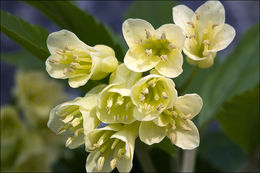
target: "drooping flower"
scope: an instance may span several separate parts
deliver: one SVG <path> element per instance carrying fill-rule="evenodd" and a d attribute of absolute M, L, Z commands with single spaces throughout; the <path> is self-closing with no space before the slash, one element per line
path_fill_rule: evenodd
<path fill-rule="evenodd" d="M 51 55 L 46 61 L 46 69 L 50 76 L 54 78 L 63 79 L 69 79 L 69 85 L 74 88 L 81 86 L 86 84 L 89 79 L 98 80 L 103 78 L 116 69 L 118 62 L 115 56 L 115 53 L 113 49 L 107 46 L 103 45 L 98 45 L 91 47 L 82 42 L 75 34 L 69 31 L 65 30 L 60 30 L 62 31 L 55 32 L 49 35 L 47 41 L 47 45 Z"/>
<path fill-rule="evenodd" d="M 66 146 L 72 149 L 84 144 L 84 137 L 87 132 L 97 127 L 100 123 L 96 116 L 96 110 L 98 94 L 106 85 L 99 85 L 88 92 L 85 97 L 79 97 L 71 101 L 66 102 L 59 105 L 52 109 L 50 113 L 50 117 L 48 123 L 48 127 L 53 131 L 58 134 L 62 134 L 69 137 L 66 142 Z"/>
<path fill-rule="evenodd" d="M 177 95 L 177 91 L 175 90 L 175 86 L 174 82 L 170 79 L 166 78 L 162 76 L 153 74 L 154 75 L 149 75 L 142 78 L 132 87 L 131 92 L 131 97 L 133 102 L 135 106 L 134 111 L 134 115 L 137 120 L 142 121 L 149 121 L 156 118 L 166 109 L 172 107 Z"/>
<path fill-rule="evenodd" d="M 97 116 L 102 122 L 107 123 L 122 123 L 129 124 L 135 121 L 136 120 L 133 115 L 134 104 L 133 103 L 130 96 L 131 91 L 131 87 L 140 79 L 142 74 L 140 73 L 134 72 L 130 70 L 123 64 L 121 64 L 116 71 L 111 74 L 109 85 L 100 93 L 100 95 L 98 103 Z"/>
<path fill-rule="evenodd" d="M 167 109 L 162 112 L 158 118 L 151 121 L 146 121 L 141 122 L 139 130 L 139 134 L 141 141 L 149 145 L 161 142 L 166 135 L 170 139 L 172 143 L 179 147 L 183 149 L 192 149 L 196 148 L 199 144 L 199 133 L 197 128 L 191 120 L 195 116 L 199 113 L 203 105 L 202 100 L 197 94 L 186 94 L 186 95 L 178 97 L 176 101 L 172 107 Z"/>
<path fill-rule="evenodd" d="M 135 140 L 138 134 L 139 122 L 135 122 L 131 124 L 122 125 L 118 124 L 111 124 L 103 128 L 93 130 L 87 134 L 86 139 L 85 146 L 86 144 L 86 150 L 91 152 L 88 157 L 86 163 L 86 168 L 87 172 L 108 172 L 112 171 L 116 166 L 119 172 L 130 172 L 132 165 L 133 156 L 134 154 Z"/>
<path fill-rule="evenodd" d="M 235 36 L 235 31 L 233 27 L 225 23 L 225 10 L 221 2 L 217 1 L 208 1 L 202 5 L 194 12 L 191 9 L 184 5 L 179 5 L 173 8 L 173 17 L 174 23 L 182 28 L 186 35 L 185 45 L 183 51 L 187 56 L 187 60 L 190 64 L 197 65 L 201 68 L 207 68 L 213 65 L 215 56 L 217 52 L 224 49 L 231 43 Z"/>
<path fill-rule="evenodd" d="M 47 122 L 48 116 L 50 111 L 52 107 L 58 104 L 67 99 L 67 94 L 66 94 L 63 86 L 55 81 L 50 79 L 43 73 L 39 71 L 27 71 L 29 72 L 18 71 L 16 75 L 16 84 L 13 93 L 17 101 L 19 106 L 24 112 L 28 122 L 37 127 L 36 123 L 40 124 L 43 122 Z"/>
<path fill-rule="evenodd" d="M 176 25 L 172 24 L 166 24 L 155 30 L 152 25 L 148 22 L 144 20 L 138 19 L 127 19 L 123 24 L 123 34 L 126 41 L 129 47 L 129 49 L 124 58 L 124 62 L 128 68 L 134 71 L 138 72 L 142 72 L 147 71 L 155 67 L 161 75 L 172 78 L 177 76 L 182 73 L 182 69 L 183 59 L 181 52 L 183 48 L 185 37 L 180 27 Z"/>

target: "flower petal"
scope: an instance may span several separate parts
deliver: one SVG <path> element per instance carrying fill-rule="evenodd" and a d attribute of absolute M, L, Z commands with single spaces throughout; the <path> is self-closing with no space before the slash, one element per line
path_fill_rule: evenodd
<path fill-rule="evenodd" d="M 97 166 L 98 160 L 101 154 L 100 151 L 94 151 L 90 153 L 87 158 L 86 163 L 86 171 L 89 172 L 98 172 Z M 111 160 L 113 159 L 113 155 L 111 154 L 110 154 L 105 158 L 104 163 L 102 170 L 102 172 L 111 172 L 112 170 L 110 164 Z"/>
<path fill-rule="evenodd" d="M 61 56 L 57 54 L 53 54 L 49 56 L 45 63 L 46 67 L 46 70 L 51 77 L 60 79 L 64 79 L 69 78 L 65 75 L 64 70 L 67 66 L 63 64 L 59 63 L 59 64 L 52 63 L 48 60 L 53 59 L 60 59 L 61 57 Z"/>
<path fill-rule="evenodd" d="M 164 24 L 156 30 L 156 33 L 159 38 L 164 32 L 166 36 L 166 39 L 170 41 L 179 51 L 182 51 L 184 44 L 185 38 L 186 38 L 184 34 L 182 29 L 178 26 L 174 24 Z"/>
<path fill-rule="evenodd" d="M 152 25 L 148 22 L 144 20 L 140 19 L 128 19 L 123 23 L 122 28 L 123 34 L 125 39 L 127 43 L 130 48 L 135 45 L 136 45 L 136 41 L 140 41 L 141 38 L 143 40 L 146 39 L 146 32 L 145 30 L 149 31 L 152 34 L 150 35 L 154 35 L 155 31 Z"/>
<path fill-rule="evenodd" d="M 138 108 L 136 106 L 133 110 L 133 114 L 135 118 L 139 121 L 150 121 L 157 118 L 159 115 L 157 114 L 146 114 L 139 111 L 138 112 Z"/>
<path fill-rule="evenodd" d="M 78 87 L 82 86 L 87 83 L 88 79 L 89 80 L 91 75 L 86 74 L 86 76 L 85 76 L 70 78 L 69 79 L 68 84 L 69 82 L 70 87 L 74 88 L 78 88 Z"/>
<path fill-rule="evenodd" d="M 161 115 L 157 118 L 153 120 L 153 124 L 154 122 L 157 126 L 161 127 L 164 127 L 168 125 L 170 121 L 169 117 L 164 115 L 165 114 L 159 114 Z"/>
<path fill-rule="evenodd" d="M 216 36 L 214 41 L 213 44 L 212 48 L 208 51 L 210 52 L 215 52 L 225 49 L 233 40 L 236 34 L 236 32 L 233 27 L 227 24 L 224 24 L 223 29 L 222 27 L 222 31 L 221 29 Z"/>
<path fill-rule="evenodd" d="M 167 128 L 163 127 L 160 127 L 153 123 L 154 122 L 148 121 L 150 122 L 141 122 L 141 124 L 139 128 L 139 136 L 141 141 L 149 145 L 153 145 L 152 144 L 161 142 L 166 135 L 167 131 Z"/>
<path fill-rule="evenodd" d="M 78 37 L 73 33 L 67 30 L 64 29 L 57 32 L 54 32 L 49 35 L 47 39 L 47 44 L 48 50 L 49 50 L 51 54 L 55 54 L 57 52 L 55 52 L 57 48 L 64 50 L 66 46 L 79 47 L 83 49 L 87 49 L 90 47 L 85 44 L 85 43 L 78 39 Z"/>
<path fill-rule="evenodd" d="M 223 25 L 225 22 L 225 11 L 224 7 L 220 1 L 207 1 L 199 7 L 196 11 L 200 16 L 199 23 L 199 25 L 202 30 L 207 27 L 209 21 L 211 21 L 213 25 L 214 24 Z M 195 20 L 196 16 L 195 14 L 193 17 L 193 20 Z"/>
<path fill-rule="evenodd" d="M 149 57 L 145 52 L 141 46 L 137 45 L 129 49 L 126 54 L 124 58 L 124 62 L 127 67 L 132 70 L 136 72 L 142 72 L 147 71 L 151 69 L 157 65 L 159 63 L 160 59 L 158 56 L 153 56 Z"/>
<path fill-rule="evenodd" d="M 176 109 L 185 114 L 186 115 L 191 114 L 191 119 L 199 113 L 203 105 L 203 102 L 200 96 L 196 94 L 186 94 L 186 95 L 178 97 L 176 102 L 175 105 Z"/>
<path fill-rule="evenodd" d="M 193 149 L 197 147 L 198 147 L 200 141 L 198 129 L 197 128 L 192 121 L 186 119 L 188 127 L 192 129 L 190 131 L 178 128 L 177 128 L 175 132 L 176 132 L 176 136 L 175 145 L 183 149 L 187 149 L 188 150 Z"/>
<path fill-rule="evenodd" d="M 177 77 L 179 75 L 183 72 L 182 66 L 183 64 L 183 57 L 181 53 L 176 49 L 177 50 L 173 50 L 168 56 L 168 61 L 160 61 L 160 63 L 154 68 L 162 75 L 171 78 Z"/>
<path fill-rule="evenodd" d="M 180 5 L 173 7 L 173 19 L 175 24 L 179 26 L 183 29 L 185 33 L 188 33 L 188 26 L 187 22 L 190 22 L 192 18 L 192 17 L 194 14 L 193 10 L 192 10 L 186 6 L 184 5 Z"/>

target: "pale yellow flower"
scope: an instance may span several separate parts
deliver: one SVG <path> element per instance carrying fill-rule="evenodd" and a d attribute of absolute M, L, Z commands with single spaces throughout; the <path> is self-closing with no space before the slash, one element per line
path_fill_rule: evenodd
<path fill-rule="evenodd" d="M 128 125 L 112 124 L 100 129 L 95 129 L 87 134 L 85 143 L 86 147 L 86 150 L 92 152 L 88 156 L 86 163 L 86 168 L 87 172 L 108 172 L 112 171 L 116 166 L 119 172 L 130 172 L 132 165 L 135 144 L 135 140 L 138 134 L 139 122 L 136 122 Z"/>
<path fill-rule="evenodd" d="M 225 23 L 225 10 L 221 2 L 217 1 L 208 1 L 202 5 L 194 12 L 191 9 L 184 5 L 179 5 L 173 8 L 173 19 L 175 24 L 181 27 L 186 35 L 185 45 L 183 50 L 187 57 L 187 61 L 193 65 L 197 65 L 201 68 L 207 68 L 213 65 L 215 56 L 217 52 L 224 49 L 231 43 L 235 36 L 235 31 L 233 27 Z"/>
<path fill-rule="evenodd" d="M 23 110 L 28 121 L 35 126 L 37 122 L 38 123 L 46 122 L 48 118 L 49 113 L 52 107 L 64 101 L 68 97 L 64 90 L 63 86 L 55 81 L 48 78 L 48 76 L 43 73 L 39 71 L 32 71 L 26 72 L 18 71 L 16 75 L 16 84 L 13 92 L 20 108 Z"/>
<path fill-rule="evenodd" d="M 100 93 L 100 95 L 98 103 L 97 116 L 102 122 L 107 123 L 122 123 L 129 124 L 135 121 L 136 120 L 133 115 L 134 104 L 133 103 L 130 96 L 131 91 L 131 87 L 140 79 L 142 74 L 140 73 L 134 72 L 130 70 L 123 64 L 121 64 L 116 71 L 111 74 L 109 85 Z"/>
<path fill-rule="evenodd" d="M 124 62 L 128 68 L 134 71 L 138 72 L 142 72 L 147 71 L 155 67 L 161 75 L 172 78 L 177 76 L 182 73 L 182 69 L 183 59 L 181 52 L 183 48 L 185 37 L 180 27 L 176 25 L 172 24 L 166 24 L 155 30 L 152 25 L 148 22 L 144 20 L 140 19 L 127 19 L 123 24 L 123 34 L 126 41 L 129 47 L 129 49 L 125 55 Z"/>
<path fill-rule="evenodd" d="M 134 115 L 137 120 L 142 121 L 149 121 L 156 118 L 166 109 L 172 107 L 174 102 L 175 102 L 177 96 L 177 92 L 175 89 L 175 85 L 173 81 L 172 80 L 159 75 L 151 74 L 153 75 L 149 75 L 142 78 L 132 87 L 131 92 L 131 97 L 133 102 L 135 106 L 134 111 Z"/>
<path fill-rule="evenodd" d="M 113 49 L 107 46 L 103 45 L 98 45 L 91 47 L 82 42 L 75 34 L 66 30 L 62 30 L 57 32 L 51 33 L 48 37 L 47 42 L 47 46 L 51 54 L 51 55 L 46 61 L 46 69 L 50 76 L 54 78 L 63 79 L 69 79 L 69 85 L 74 88 L 81 86 L 86 84 L 89 79 L 98 80 L 103 78 L 116 69 L 118 62 L 115 56 L 115 53 Z"/>
<path fill-rule="evenodd" d="M 139 130 L 139 134 L 141 141 L 149 145 L 161 142 L 166 135 L 170 139 L 172 143 L 179 147 L 183 149 L 192 149 L 196 148 L 199 144 L 199 133 L 197 128 L 191 120 L 195 116 L 199 113 L 203 105 L 202 100 L 197 94 L 186 94 L 186 95 L 178 97 L 173 107 L 170 108 L 163 111 L 158 118 L 151 121 L 142 121 Z"/>
<path fill-rule="evenodd" d="M 62 134 L 68 137 L 66 142 L 66 146 L 72 149 L 84 144 L 84 137 L 87 132 L 97 127 L 100 123 L 96 116 L 96 110 L 98 94 L 106 85 L 99 85 L 94 88 L 87 93 L 85 97 L 79 97 L 71 101 L 66 102 L 59 105 L 52 109 L 50 113 L 50 117 L 47 126 L 53 131 L 58 134 Z"/>

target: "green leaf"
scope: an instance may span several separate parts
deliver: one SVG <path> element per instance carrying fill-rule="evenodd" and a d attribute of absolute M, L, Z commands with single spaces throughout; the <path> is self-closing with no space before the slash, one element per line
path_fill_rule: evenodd
<path fill-rule="evenodd" d="M 43 61 L 49 56 L 49 53 L 47 49 L 46 42 L 47 37 L 49 33 L 44 29 L 41 27 L 36 25 L 32 25 L 28 23 L 19 17 L 12 16 L 12 15 L 6 12 L 1 10 L 1 32 L 8 36 L 11 39 L 16 42 L 34 55 L 39 58 Z"/>
<path fill-rule="evenodd" d="M 198 154 L 205 160 L 206 160 L 214 166 L 224 172 L 233 172 L 238 171 L 238 169 L 242 167 L 243 164 L 246 160 L 246 156 L 244 152 L 226 136 L 221 132 L 211 132 L 202 137 L 200 147 L 199 145 Z"/>
<path fill-rule="evenodd" d="M 206 125 L 208 121 L 212 119 L 217 112 L 223 102 L 229 99 L 233 96 L 237 94 L 241 93 L 251 88 L 259 83 L 259 25 L 257 25 L 244 34 L 240 40 L 238 45 L 233 52 L 229 55 L 225 61 L 216 66 L 213 70 L 203 82 L 199 81 L 202 89 L 200 93 L 203 100 L 203 107 L 201 112 L 199 116 L 199 125 L 202 126 Z"/>
<path fill-rule="evenodd" d="M 35 58 L 36 57 L 26 51 L 16 51 L 18 52 L 5 53 L 1 53 L 1 60 L 2 60 L 10 64 L 14 65 L 19 68 L 23 70 L 36 70 L 42 69 L 40 70 L 45 70 L 45 66 L 43 62 L 39 59 Z M 31 63 L 28 63 L 29 62 Z"/>
<path fill-rule="evenodd" d="M 68 1 L 25 1 L 25 2 L 41 11 L 50 19 L 57 24 L 60 28 L 69 30 L 76 34 L 79 38 L 81 40 L 87 44 L 91 46 L 98 44 L 104 44 L 111 47 L 115 50 L 117 58 L 121 61 L 123 57 L 123 53 L 121 47 L 115 42 L 113 37 L 110 34 L 108 30 L 103 24 L 98 22 L 90 15 L 81 10 L 70 2 Z"/>
<path fill-rule="evenodd" d="M 124 19 L 131 18 L 138 18 L 143 19 L 151 23 L 154 27 L 155 28 L 157 28 L 164 24 L 171 23 L 173 23 L 172 13 L 172 9 L 175 5 L 179 4 L 175 1 L 134 1 L 128 9 L 125 14 Z"/>
<path fill-rule="evenodd" d="M 259 84 L 251 90 L 246 91 L 243 93 L 235 96 L 229 101 L 224 103 L 220 111 L 217 115 L 217 119 L 226 134 L 237 144 L 245 151 L 250 154 L 256 150 L 259 146 Z"/>

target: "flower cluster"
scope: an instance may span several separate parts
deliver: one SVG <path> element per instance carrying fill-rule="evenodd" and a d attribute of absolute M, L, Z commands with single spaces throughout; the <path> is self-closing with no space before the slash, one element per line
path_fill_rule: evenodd
<path fill-rule="evenodd" d="M 124 63 L 118 65 L 114 52 L 109 46 L 99 45 L 92 47 L 85 44 L 81 41 L 71 32 L 63 30 L 50 34 L 47 41 L 48 47 L 51 55 L 46 62 L 46 70 L 52 77 L 63 79 L 69 78 L 69 85 L 74 88 L 86 84 L 89 79 L 96 80 L 102 79 L 111 72 L 109 83 L 96 86 L 84 96 L 61 104 L 52 109 L 48 123 L 48 127 L 58 134 L 63 134 L 67 137 L 66 146 L 73 149 L 85 143 L 86 151 L 90 152 L 86 162 L 86 168 L 87 172 L 106 171 L 112 171 L 115 167 L 121 172 L 127 172 L 131 171 L 135 144 L 135 140 L 138 136 L 141 141 L 149 145 L 160 142 L 167 136 L 173 144 L 183 149 L 195 149 L 199 144 L 199 131 L 191 120 L 200 112 L 203 102 L 198 94 L 187 94 L 179 97 L 174 82 L 171 78 L 175 78 L 181 74 L 183 61 L 182 50 L 187 56 L 188 62 L 202 68 L 212 66 L 217 51 L 225 48 L 233 40 L 235 32 L 232 27 L 224 23 L 225 15 L 223 5 L 218 1 L 208 1 L 194 12 L 185 6 L 180 5 L 173 8 L 173 17 L 175 24 L 166 24 L 156 29 L 147 21 L 140 19 L 127 19 L 122 26 L 123 34 L 129 48 L 124 58 Z M 150 74 L 146 72 L 150 70 Z"/>

